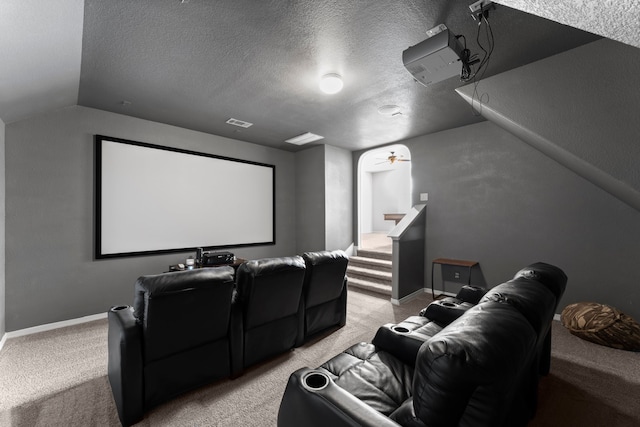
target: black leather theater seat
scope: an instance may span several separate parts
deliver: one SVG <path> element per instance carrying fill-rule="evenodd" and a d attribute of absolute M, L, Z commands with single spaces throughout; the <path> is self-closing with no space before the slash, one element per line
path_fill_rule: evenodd
<path fill-rule="evenodd" d="M 309 426 L 412 426 L 516 427 L 526 425 L 535 412 L 537 382 L 547 356 L 547 347 L 553 315 L 566 286 L 566 276 L 559 268 L 538 262 L 518 272 L 513 280 L 495 287 L 485 294 L 476 305 L 467 308 L 447 326 L 452 317 L 447 311 L 438 321 L 421 316 L 413 316 L 396 325 L 386 325 L 380 328 L 371 344 L 363 343 L 355 345 L 315 369 L 302 368 L 291 375 L 282 400 L 278 417 L 278 427 Z M 432 313 L 443 315 L 438 306 Z"/>
<path fill-rule="evenodd" d="M 233 329 L 236 306 L 231 302 L 234 289 L 234 270 L 230 267 L 170 273 L 140 277 L 135 285 L 134 307 L 122 306 L 112 308 L 108 313 L 109 326 L 108 337 L 109 354 L 108 365 L 108 376 L 121 422 L 126 426 L 139 421 L 147 410 L 182 393 L 215 380 L 228 377 L 240 367 L 240 360 L 233 360 L 233 355 L 240 355 L 238 335 Z"/>
<path fill-rule="evenodd" d="M 346 271 L 349 259 L 343 251 L 337 250 L 335 251 L 307 252 L 302 255 L 306 268 L 303 291 L 303 303 L 304 307 L 303 322 L 300 328 L 299 344 L 316 334 L 332 327 L 343 327 L 346 321 L 347 295 Z"/>
<path fill-rule="evenodd" d="M 249 261 L 241 265 L 236 273 L 237 291 L 237 299 L 243 314 L 242 319 L 243 367 L 247 367 L 294 347 L 299 337 L 299 329 L 303 313 L 301 301 L 305 269 L 305 264 L 301 256 L 272 258 Z"/>

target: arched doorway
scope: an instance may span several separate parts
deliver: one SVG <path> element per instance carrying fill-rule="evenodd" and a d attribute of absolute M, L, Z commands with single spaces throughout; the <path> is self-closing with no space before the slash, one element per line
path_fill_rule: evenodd
<path fill-rule="evenodd" d="M 391 252 L 391 239 L 386 236 L 396 225 L 392 214 L 405 214 L 411 207 L 411 158 L 409 148 L 400 144 L 372 149 L 361 156 L 358 163 L 358 238 L 357 243 L 358 249 L 364 249 L 385 252 Z"/>

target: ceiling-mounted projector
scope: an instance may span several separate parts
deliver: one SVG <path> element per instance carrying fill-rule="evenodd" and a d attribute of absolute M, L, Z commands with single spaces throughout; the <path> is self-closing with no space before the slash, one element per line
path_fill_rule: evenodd
<path fill-rule="evenodd" d="M 427 32 L 428 38 L 420 43 L 407 49 L 403 53 L 403 61 L 404 65 L 417 81 L 426 86 L 449 78 L 455 76 L 460 76 L 462 69 L 462 62 L 461 57 L 463 48 L 456 37 L 452 34 L 444 24 L 441 24 Z"/>

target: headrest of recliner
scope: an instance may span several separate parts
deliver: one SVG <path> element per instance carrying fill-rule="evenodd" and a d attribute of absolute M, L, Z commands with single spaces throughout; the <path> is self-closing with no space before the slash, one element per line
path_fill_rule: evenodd
<path fill-rule="evenodd" d="M 284 257 L 266 258 L 248 261 L 244 263 L 238 268 L 238 272 L 242 271 L 243 275 L 247 274 L 255 277 L 257 276 L 266 275 L 287 270 L 304 269 L 306 268 L 304 261 L 301 256 L 297 256 L 290 257 Z"/>
<path fill-rule="evenodd" d="M 515 274 L 514 279 L 522 278 L 536 281 L 546 286 L 555 296 L 557 300 L 560 300 L 565 291 L 567 280 L 566 274 L 558 267 L 542 262 L 537 262 L 522 269 Z"/>
<path fill-rule="evenodd" d="M 342 261 L 346 264 L 348 261 L 348 257 L 344 251 L 340 250 L 336 250 L 332 251 L 327 251 L 307 252 L 303 253 L 302 257 L 308 265 L 317 265 L 326 262 Z"/>
<path fill-rule="evenodd" d="M 144 317 L 146 300 L 166 294 L 174 293 L 189 289 L 196 289 L 208 287 L 217 282 L 233 283 L 234 279 L 234 268 L 227 266 L 214 268 L 206 268 L 187 271 L 173 272 L 154 275 L 148 275 L 142 276 L 136 281 L 134 291 L 134 315 L 139 322 L 143 321 Z"/>

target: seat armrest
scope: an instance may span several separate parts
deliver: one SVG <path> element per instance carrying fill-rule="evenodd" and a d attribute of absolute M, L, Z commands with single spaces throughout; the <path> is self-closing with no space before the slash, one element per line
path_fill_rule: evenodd
<path fill-rule="evenodd" d="M 412 316 L 397 324 L 386 324 L 380 327 L 372 341 L 375 346 L 391 354 L 406 364 L 414 367 L 417 354 L 422 344 L 442 329 L 442 327 L 429 319 L 419 316 Z"/>
<path fill-rule="evenodd" d="M 347 305 L 348 285 L 348 279 L 345 274 L 343 281 L 343 285 L 342 292 L 340 298 L 340 303 L 341 311 L 340 320 L 338 324 L 340 328 L 341 327 L 345 326 L 346 322 Z"/>
<path fill-rule="evenodd" d="M 125 427 L 134 424 L 143 418 L 144 408 L 143 381 L 142 342 L 142 331 L 134 316 L 132 306 L 117 306 L 111 308 L 108 313 L 108 378 L 113 392 L 113 396 L 121 423 Z"/>
<path fill-rule="evenodd" d="M 396 427 L 400 425 L 378 412 L 335 384 L 322 370 L 316 370 L 308 368 L 301 368 L 290 376 L 279 410 L 277 423 L 277 427 L 297 427 L 301 425 L 308 427 L 323 427 L 327 426 L 338 427 Z"/>
<path fill-rule="evenodd" d="M 230 365 L 231 370 L 230 377 L 233 379 L 241 376 L 244 370 L 244 329 L 243 310 L 242 305 L 238 298 L 236 290 L 234 289 L 232 298 L 230 322 L 229 329 L 230 355 Z"/>

